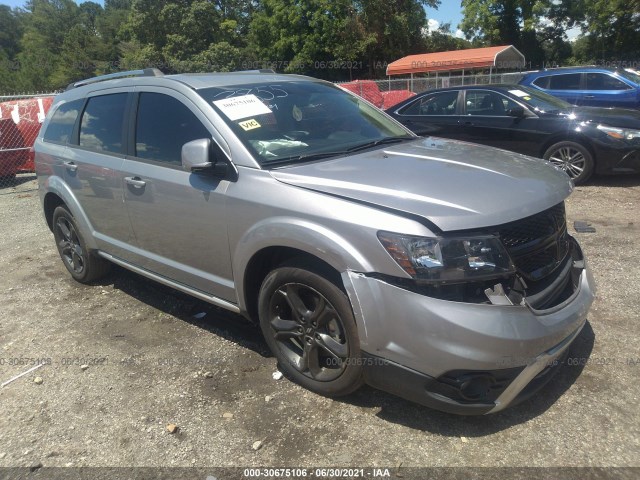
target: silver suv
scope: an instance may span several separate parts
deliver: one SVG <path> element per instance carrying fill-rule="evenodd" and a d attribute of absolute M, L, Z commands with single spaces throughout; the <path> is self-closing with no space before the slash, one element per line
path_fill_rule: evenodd
<path fill-rule="evenodd" d="M 37 171 L 44 214 L 67 270 L 78 282 L 90 282 L 105 274 L 111 262 L 258 322 L 279 366 L 290 379 L 321 395 L 346 395 L 366 383 L 436 409 L 463 414 L 484 414 L 498 411 L 529 396 L 550 379 L 583 326 L 594 295 L 594 282 L 578 244 L 567 232 L 564 201 L 573 189 L 569 177 L 544 161 L 496 149 L 449 140 L 418 137 L 367 102 L 327 82 L 304 77 L 260 72 L 163 76 L 159 71 L 145 70 L 81 81 L 57 97 L 35 144 Z"/>

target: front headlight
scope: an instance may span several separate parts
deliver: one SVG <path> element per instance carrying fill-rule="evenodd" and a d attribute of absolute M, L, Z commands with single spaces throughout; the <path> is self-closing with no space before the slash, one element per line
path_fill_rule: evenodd
<path fill-rule="evenodd" d="M 482 235 L 463 237 L 419 237 L 380 231 L 378 237 L 383 246 L 395 261 L 411 276 L 415 279 L 441 283 L 456 283 L 500 277 L 507 277 L 515 272 L 514 266 L 504 247 L 497 237 L 489 235 Z"/>
<path fill-rule="evenodd" d="M 611 127 L 603 125 L 598 125 L 597 129 L 603 132 L 610 137 L 620 140 L 629 140 L 640 139 L 640 130 L 627 129 Z"/>

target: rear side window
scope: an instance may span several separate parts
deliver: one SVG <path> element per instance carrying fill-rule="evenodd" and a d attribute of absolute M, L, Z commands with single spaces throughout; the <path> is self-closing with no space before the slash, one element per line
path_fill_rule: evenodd
<path fill-rule="evenodd" d="M 610 75 L 602 73 L 587 73 L 587 90 L 624 90 L 632 88 L 623 82 Z"/>
<path fill-rule="evenodd" d="M 76 120 L 85 100 L 75 100 L 75 101 L 64 103 L 54 113 L 43 136 L 44 141 L 55 143 L 60 143 L 65 144 L 69 142 L 71 137 Z"/>
<path fill-rule="evenodd" d="M 445 115 L 455 115 L 456 111 L 458 96 L 458 91 L 446 91 L 427 95 L 416 101 L 400 112 L 403 115 L 423 115 L 427 116 L 436 115 L 440 116 Z"/>
<path fill-rule="evenodd" d="M 192 111 L 179 101 L 171 96 L 155 93 L 141 93 L 138 108 L 136 131 L 136 157 L 176 165 L 181 165 L 181 151 L 184 144 L 194 140 L 212 137 L 209 132 Z"/>
<path fill-rule="evenodd" d="M 580 90 L 581 73 L 573 73 L 571 74 L 561 74 L 544 77 L 538 79 L 533 83 L 537 86 L 541 88 L 553 90 Z"/>
<path fill-rule="evenodd" d="M 102 152 L 115 153 L 123 153 L 123 120 L 127 97 L 127 93 L 120 93 L 93 97 L 89 99 L 81 120 L 79 146 Z"/>

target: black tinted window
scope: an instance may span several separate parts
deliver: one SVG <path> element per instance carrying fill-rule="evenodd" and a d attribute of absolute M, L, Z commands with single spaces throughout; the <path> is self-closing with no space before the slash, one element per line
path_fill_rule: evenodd
<path fill-rule="evenodd" d="M 625 90 L 631 88 L 623 82 L 610 75 L 602 73 L 587 73 L 587 90 Z"/>
<path fill-rule="evenodd" d="M 196 139 L 211 138 L 210 134 L 204 126 L 198 119 L 184 104 L 172 97 L 166 95 L 154 93 L 141 93 L 139 102 L 136 133 L 136 157 L 181 165 L 181 151 L 184 144 Z"/>
<path fill-rule="evenodd" d="M 466 112 L 468 115 L 487 116 L 507 116 L 507 111 L 518 106 L 515 102 L 497 93 L 489 91 L 479 90 L 477 91 L 466 91 Z"/>
<path fill-rule="evenodd" d="M 549 77 L 549 84 L 548 88 L 552 90 L 580 90 L 581 73 L 575 73 L 573 74 L 564 74 L 554 75 Z"/>
<path fill-rule="evenodd" d="M 127 96 L 126 93 L 93 97 L 89 99 L 81 120 L 79 145 L 88 148 L 100 151 L 116 153 L 123 153 L 123 147 L 122 136 L 123 130 L 123 118 Z"/>
<path fill-rule="evenodd" d="M 65 143 L 70 142 L 73 129 L 84 100 L 77 100 L 71 102 L 65 103 L 60 106 L 53 115 L 44 134 L 43 138 L 46 142 Z"/>
<path fill-rule="evenodd" d="M 404 115 L 455 115 L 458 96 L 458 91 L 449 91 L 445 92 L 435 93 L 423 97 L 410 105 L 402 111 L 400 113 Z"/>

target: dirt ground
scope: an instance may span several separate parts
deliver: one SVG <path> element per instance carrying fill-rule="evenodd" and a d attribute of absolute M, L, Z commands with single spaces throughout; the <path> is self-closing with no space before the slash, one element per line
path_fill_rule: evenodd
<path fill-rule="evenodd" d="M 346 398 L 335 401 L 315 395 L 283 379 L 274 380 L 275 363 L 258 331 L 240 318 L 119 268 L 97 286 L 75 284 L 64 268 L 42 216 L 35 183 L 30 177 L 20 178 L 19 194 L 7 188 L 0 189 L 0 377 L 2 383 L 44 361 L 45 365 L 0 389 L 0 467 L 120 466 L 245 467 L 257 466 L 324 467 L 523 466 L 543 467 L 558 466 L 640 466 L 640 257 L 638 252 L 640 228 L 640 177 L 597 178 L 587 186 L 578 187 L 567 203 L 571 231 L 581 243 L 595 274 L 599 293 L 585 329 L 572 348 L 568 363 L 545 389 L 525 403 L 490 417 L 460 417 L 434 411 L 367 387 Z M 596 228 L 596 233 L 574 233 L 573 221 L 586 220 Z M 167 424 L 176 424 L 178 432 L 169 434 Z"/>

